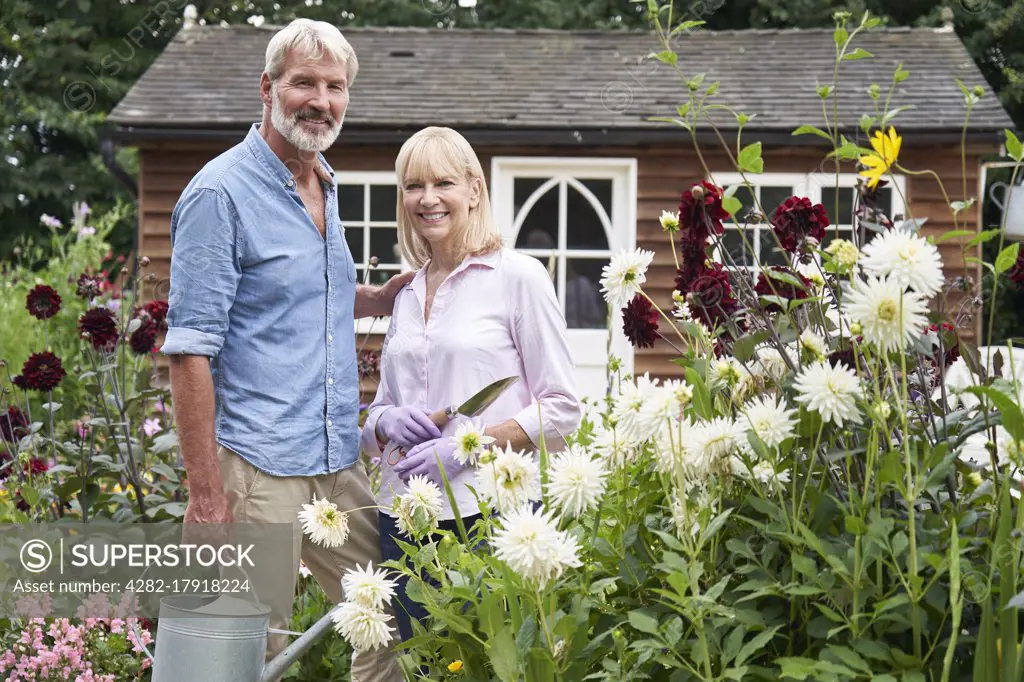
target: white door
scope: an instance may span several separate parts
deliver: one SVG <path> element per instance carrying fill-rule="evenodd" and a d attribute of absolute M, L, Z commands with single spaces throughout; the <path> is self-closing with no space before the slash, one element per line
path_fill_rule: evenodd
<path fill-rule="evenodd" d="M 634 247 L 636 228 L 636 160 L 631 159 L 515 157 L 495 157 L 492 162 L 491 189 L 495 217 L 508 245 L 543 262 L 549 269 L 567 323 L 570 347 L 576 367 L 577 383 L 581 396 L 599 399 L 606 394 L 608 357 L 611 353 L 622 360 L 624 372 L 632 372 L 634 351 L 623 334 L 620 310 L 613 311 L 611 339 L 608 334 L 608 308 L 600 291 L 601 272 L 613 252 Z"/>

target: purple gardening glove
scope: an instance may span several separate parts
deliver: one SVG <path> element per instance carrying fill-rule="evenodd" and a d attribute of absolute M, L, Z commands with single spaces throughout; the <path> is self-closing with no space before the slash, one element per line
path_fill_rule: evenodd
<path fill-rule="evenodd" d="M 444 468 L 445 474 L 450 482 L 466 465 L 458 463 L 454 455 L 456 447 L 451 438 L 445 437 L 428 441 L 415 446 L 408 452 L 407 456 L 394 466 L 394 470 L 403 482 L 407 482 L 411 476 L 418 475 L 425 476 L 443 490 L 443 483 L 438 464 L 438 459 Z"/>
<path fill-rule="evenodd" d="M 376 424 L 376 430 L 388 440 L 403 447 L 408 448 L 441 436 L 440 430 L 429 418 L 429 412 L 420 408 L 409 406 L 387 408 L 381 415 Z"/>

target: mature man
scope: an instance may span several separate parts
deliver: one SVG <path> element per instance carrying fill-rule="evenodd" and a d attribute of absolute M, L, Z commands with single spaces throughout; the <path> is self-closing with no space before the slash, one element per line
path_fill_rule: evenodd
<path fill-rule="evenodd" d="M 320 153 L 332 145 L 340 131 L 358 65 L 353 49 L 335 26 L 300 18 L 273 36 L 266 51 L 266 68 L 261 77 L 262 123 L 253 125 L 245 140 L 207 164 L 186 187 L 171 217 L 172 253 L 169 325 L 163 352 L 170 356 L 172 393 L 190 494 L 185 523 L 295 523 L 302 504 L 316 497 L 333 500 L 341 510 L 364 509 L 349 515 L 350 537 L 342 547 L 327 551 L 295 533 L 293 584 L 301 556 L 332 601 L 342 600 L 340 577 L 347 568 L 380 560 L 377 515 L 367 477 L 358 459 L 358 384 L 353 317 L 390 314 L 395 295 L 413 275 L 397 276 L 380 288 L 357 285 L 355 267 L 339 218 L 333 172 Z M 352 680 L 375 681 L 401 679 L 394 656 L 384 649 L 355 657 Z M 273 654 L 287 644 L 285 637 L 272 636 L 269 649 Z"/>

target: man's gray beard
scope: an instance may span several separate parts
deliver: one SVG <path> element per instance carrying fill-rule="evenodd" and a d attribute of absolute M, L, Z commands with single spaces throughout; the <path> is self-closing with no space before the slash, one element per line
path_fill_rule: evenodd
<path fill-rule="evenodd" d="M 308 152 L 323 152 L 331 147 L 339 135 L 342 128 L 343 118 L 337 122 L 334 128 L 319 134 L 310 134 L 302 129 L 297 114 L 289 118 L 284 115 L 282 107 L 278 98 L 275 86 L 272 90 L 271 122 L 274 127 L 288 142 L 300 150 Z"/>

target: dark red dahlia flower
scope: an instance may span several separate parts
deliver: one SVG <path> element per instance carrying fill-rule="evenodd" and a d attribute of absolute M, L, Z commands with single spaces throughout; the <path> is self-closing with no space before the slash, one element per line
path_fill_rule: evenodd
<path fill-rule="evenodd" d="M 61 298 L 56 290 L 47 285 L 39 284 L 30 291 L 26 298 L 26 308 L 33 316 L 41 320 L 45 320 L 50 318 L 57 314 L 61 308 Z"/>
<path fill-rule="evenodd" d="M 27 463 L 24 466 L 25 471 L 29 472 L 33 475 L 38 475 L 46 473 L 49 469 L 49 465 L 42 459 L 35 457 L 31 457 Z"/>
<path fill-rule="evenodd" d="M 719 235 L 723 233 L 724 227 L 722 221 L 728 219 L 729 215 L 722 206 L 723 189 L 703 180 L 699 184 L 682 194 L 679 206 L 679 219 L 681 231 L 684 238 L 703 244 L 708 236 L 713 233 Z"/>
<path fill-rule="evenodd" d="M 148 316 L 145 316 L 141 318 L 141 325 L 131 335 L 129 339 L 129 344 L 133 352 L 139 355 L 144 355 L 151 352 L 154 346 L 158 332 L 158 323 Z"/>
<path fill-rule="evenodd" d="M 117 343 L 119 333 L 116 320 L 112 312 L 105 308 L 94 307 L 86 311 L 79 319 L 78 327 L 81 337 L 89 341 L 95 349 L 103 351 L 113 350 Z"/>
<path fill-rule="evenodd" d="M 711 328 L 724 321 L 736 310 L 736 304 L 727 273 L 721 264 L 715 263 L 708 270 L 692 283 L 686 299 L 693 317 Z"/>
<path fill-rule="evenodd" d="M 826 234 L 825 228 L 830 224 L 824 206 L 820 204 L 812 204 L 808 198 L 792 196 L 787 199 L 775 209 L 771 222 L 774 230 L 782 246 L 787 252 L 792 253 L 802 250 L 806 241 L 809 237 L 821 242 Z"/>
<path fill-rule="evenodd" d="M 809 298 L 812 284 L 808 278 L 790 268 L 781 266 L 772 266 L 760 271 L 755 287 L 755 293 L 759 296 L 775 296 L 789 301 Z M 770 312 L 782 311 L 782 307 L 778 303 L 772 302 L 765 306 L 766 310 Z M 798 286 L 791 281 L 783 281 L 787 279 L 792 278 L 800 282 L 802 286 Z"/>
<path fill-rule="evenodd" d="M 843 364 L 852 369 L 856 369 L 857 365 L 855 356 L 857 347 L 862 341 L 862 336 L 855 339 L 847 338 L 843 339 L 844 344 L 828 355 L 826 359 L 833 368 L 838 364 Z"/>
<path fill-rule="evenodd" d="M 21 409 L 15 406 L 10 406 L 5 414 L 0 414 L 0 435 L 4 441 L 12 442 L 23 437 L 28 434 L 28 428 L 30 424 L 28 418 Z"/>
<path fill-rule="evenodd" d="M 149 302 L 143 308 L 157 324 L 159 331 L 166 331 L 167 327 L 166 319 L 169 307 L 166 300 L 157 299 Z"/>
<path fill-rule="evenodd" d="M 22 369 L 21 379 L 25 388 L 46 392 L 52 390 L 58 386 L 66 375 L 59 357 L 49 351 L 32 354 L 25 363 Z"/>
<path fill-rule="evenodd" d="M 675 289 L 684 295 L 689 292 L 691 284 L 707 271 L 707 259 L 706 248 L 703 241 L 698 243 L 683 239 L 681 243 L 681 263 L 675 278 Z"/>
<path fill-rule="evenodd" d="M 77 281 L 77 287 L 76 292 L 79 297 L 89 300 L 99 295 L 102 291 L 102 285 L 100 279 L 82 272 Z"/>
<path fill-rule="evenodd" d="M 653 347 L 658 334 L 659 314 L 654 308 L 648 299 L 641 294 L 637 294 L 622 310 L 623 320 L 623 332 L 633 346 L 640 348 L 649 348 Z"/>
<path fill-rule="evenodd" d="M 942 346 L 934 349 L 931 361 L 933 365 L 937 366 L 940 359 L 942 357 L 944 368 L 947 368 L 960 357 L 959 340 L 955 326 L 948 322 L 930 324 L 927 331 L 936 333 Z M 943 351 L 940 356 L 940 347 Z"/>

